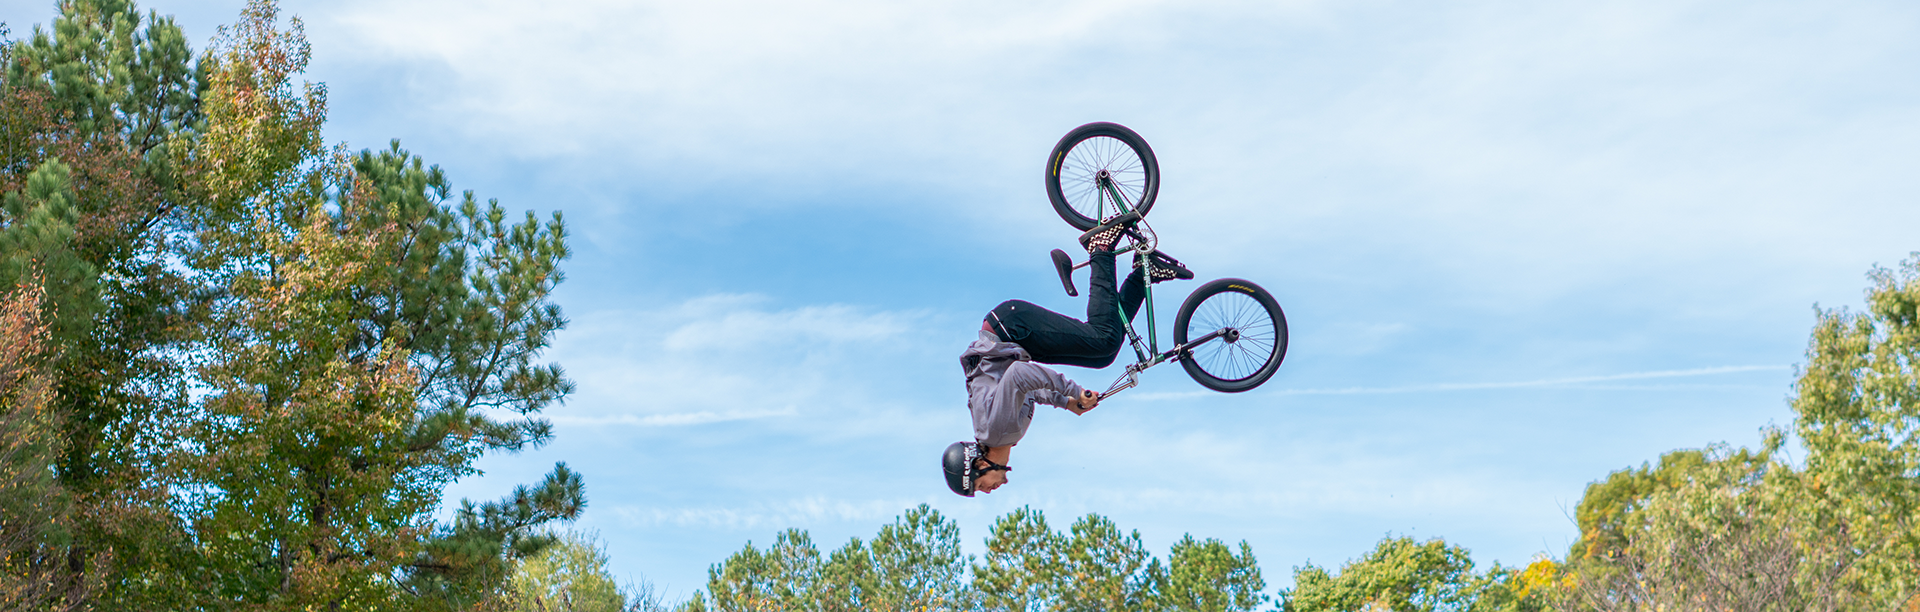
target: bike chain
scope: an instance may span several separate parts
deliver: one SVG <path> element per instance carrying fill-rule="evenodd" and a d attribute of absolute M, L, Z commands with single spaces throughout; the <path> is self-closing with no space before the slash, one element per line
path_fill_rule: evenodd
<path fill-rule="evenodd" d="M 1157 234 L 1152 230 L 1143 215 L 1139 220 L 1135 221 L 1132 228 L 1135 232 L 1127 232 L 1129 238 L 1133 243 L 1133 248 L 1143 256 L 1154 252 L 1157 248 Z M 1133 234 L 1138 233 L 1138 238 Z"/>
<path fill-rule="evenodd" d="M 1151 255 L 1157 251 L 1157 235 L 1143 217 L 1134 226 L 1145 240 L 1134 240 L 1134 250 L 1138 258 L 1136 262 L 1136 267 L 1142 267 L 1149 280 L 1156 278 L 1166 279 L 1173 278 L 1173 270 L 1169 269 L 1164 270 L 1165 275 L 1160 274 L 1163 270 L 1154 264 Z"/>

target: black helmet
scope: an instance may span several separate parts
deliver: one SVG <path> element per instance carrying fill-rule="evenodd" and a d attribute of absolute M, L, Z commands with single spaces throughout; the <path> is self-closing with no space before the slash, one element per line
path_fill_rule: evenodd
<path fill-rule="evenodd" d="M 1012 468 L 983 459 L 980 445 L 974 442 L 955 442 L 947 447 L 943 454 L 942 465 L 947 484 L 952 491 L 962 496 L 973 497 L 975 492 L 975 478 L 987 472 L 997 470 L 1008 470 Z M 986 468 L 975 467 L 980 462 L 988 463 Z"/>
<path fill-rule="evenodd" d="M 960 495 L 970 497 L 974 495 L 973 479 L 975 474 L 972 468 L 974 461 L 979 456 L 977 443 L 969 442 L 955 442 L 947 447 L 943 454 L 942 465 L 947 484 L 952 491 Z"/>

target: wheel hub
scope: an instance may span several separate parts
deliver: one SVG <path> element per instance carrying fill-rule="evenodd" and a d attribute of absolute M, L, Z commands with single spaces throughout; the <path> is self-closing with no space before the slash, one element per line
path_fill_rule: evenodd
<path fill-rule="evenodd" d="M 1240 338 L 1241 333 L 1238 329 L 1232 328 L 1226 328 L 1223 332 L 1221 337 L 1228 343 L 1234 343 Z"/>

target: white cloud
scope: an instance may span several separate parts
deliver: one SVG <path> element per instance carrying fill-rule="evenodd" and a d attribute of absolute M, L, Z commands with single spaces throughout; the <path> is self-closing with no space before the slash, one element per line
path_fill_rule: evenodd
<path fill-rule="evenodd" d="M 425 0 L 413 2 L 353 2 L 309 8 L 316 31 L 338 32 L 331 51 L 358 65 L 410 65 L 423 104 L 417 118 L 480 139 L 513 143 L 511 150 L 536 157 L 592 153 L 593 162 L 625 170 L 671 165 L 677 171 L 723 182 L 747 175 L 812 185 L 827 177 L 893 175 L 914 184 L 939 183 L 975 189 L 982 187 L 980 169 L 1003 164 L 979 155 L 1011 140 L 1032 141 L 1043 149 L 1027 153 L 1036 163 L 1052 140 L 1081 114 L 1058 120 L 1061 105 L 1118 100 L 1135 107 L 1161 67 L 1152 54 L 1178 48 L 1191 32 L 1168 28 L 1168 18 L 1191 12 L 1266 21 L 1313 20 L 1317 3 L 1190 3 L 1161 0 L 988 3 L 855 1 L 547 2 Z M 1095 71 L 1078 66 L 1088 54 L 1103 55 L 1119 51 L 1130 58 Z"/>
<path fill-rule="evenodd" d="M 932 316 L 929 312 L 880 311 L 848 305 L 818 305 L 769 309 L 767 297 L 754 295 L 710 295 L 647 310 L 589 312 L 578 316 L 557 341 L 553 358 L 566 366 L 578 389 L 565 406 L 548 411 L 557 424 L 675 426 L 764 419 L 803 414 L 854 403 L 874 404 L 872 379 L 896 376 L 885 363 L 932 348 L 920 330 Z"/>
<path fill-rule="evenodd" d="M 920 317 L 910 313 L 867 313 L 848 305 L 807 306 L 783 311 L 753 310 L 752 304 L 765 300 L 761 296 L 719 295 L 690 300 L 676 310 L 690 318 L 672 329 L 661 343 L 663 350 L 678 353 L 704 353 L 741 351 L 762 352 L 770 349 L 808 347 L 837 347 L 853 344 L 877 344 L 896 339 L 907 332 L 912 321 Z"/>
<path fill-rule="evenodd" d="M 595 417 L 569 416 L 553 417 L 551 421 L 564 425 L 602 426 L 607 425 L 624 425 L 646 427 L 669 427 L 790 416 L 798 413 L 793 407 L 781 409 L 714 412 L 710 411 L 640 415 L 619 415 Z"/>
<path fill-rule="evenodd" d="M 1316 274 L 1301 268 L 1402 266 L 1463 290 L 1456 298 L 1530 309 L 1604 282 L 1646 287 L 1611 299 L 1668 303 L 1672 292 L 1723 290 L 1884 260 L 1920 215 L 1910 203 L 1915 181 L 1892 179 L 1916 161 L 1920 123 L 1903 70 L 1914 53 L 1911 6 L 1635 1 L 1599 4 L 1078 1 L 1019 3 L 842 1 L 548 2 L 422 0 L 326 4 L 302 9 L 352 66 L 407 65 L 418 102 L 413 119 L 513 155 L 567 159 L 568 181 L 671 174 L 675 181 L 648 181 L 648 191 L 742 190 L 729 207 L 875 205 L 843 192 L 900 194 L 887 202 L 1020 232 L 1053 222 L 1035 194 L 1035 164 L 1061 132 L 1078 122 L 1108 118 L 1139 127 L 1160 151 L 1166 179 L 1159 218 L 1171 252 L 1249 274 Z M 1666 270 L 1727 269 L 1726 274 L 1677 281 Z M 604 204 L 610 217 L 635 203 Z M 637 189 L 617 180 L 607 190 Z"/>

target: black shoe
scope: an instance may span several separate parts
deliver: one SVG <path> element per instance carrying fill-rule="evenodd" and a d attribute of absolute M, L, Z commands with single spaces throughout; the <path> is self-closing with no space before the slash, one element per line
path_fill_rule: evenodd
<path fill-rule="evenodd" d="M 1189 280 L 1195 278 L 1194 274 L 1181 263 L 1157 250 L 1148 255 L 1146 269 L 1151 283 L 1156 283 L 1168 280 Z M 1135 260 L 1136 267 L 1140 267 L 1139 257 L 1136 253 Z"/>
<path fill-rule="evenodd" d="M 1091 254 L 1110 253 L 1122 234 L 1131 224 L 1140 220 L 1142 216 L 1135 212 L 1128 212 L 1108 219 L 1097 226 L 1082 234 L 1079 239 L 1080 244 Z"/>

